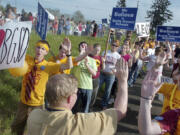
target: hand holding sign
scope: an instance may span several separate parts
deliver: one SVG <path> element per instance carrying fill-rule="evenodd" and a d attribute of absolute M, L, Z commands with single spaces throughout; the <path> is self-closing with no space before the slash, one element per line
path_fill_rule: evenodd
<path fill-rule="evenodd" d="M 19 68 L 10 68 L 9 71 L 11 74 L 12 75 L 16 77 L 25 75 L 28 71 L 28 65 L 26 61 L 25 61 L 23 66 Z"/>
<path fill-rule="evenodd" d="M 0 70 L 3 69 L 19 67 L 22 67 L 24 62 L 25 57 L 28 46 L 29 41 L 29 37 L 31 32 L 32 23 L 30 22 L 17 22 L 11 21 L 0 27 L 0 61 Z"/>

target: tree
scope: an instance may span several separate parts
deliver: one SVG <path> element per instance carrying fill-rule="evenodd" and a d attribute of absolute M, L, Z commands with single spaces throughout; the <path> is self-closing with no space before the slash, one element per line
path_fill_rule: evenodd
<path fill-rule="evenodd" d="M 60 13 L 60 10 L 59 9 L 55 9 L 47 8 L 48 11 L 55 16 L 57 16 L 59 19 L 61 15 Z"/>
<path fill-rule="evenodd" d="M 168 0 L 155 0 L 151 7 L 152 10 L 148 10 L 147 13 L 147 17 L 145 17 L 151 19 L 149 20 L 151 23 L 151 31 L 154 32 L 155 32 L 157 24 L 158 25 L 162 25 L 167 22 L 170 22 L 172 20 L 173 14 L 168 8 L 171 4 L 172 3 Z"/>
<path fill-rule="evenodd" d="M 117 7 L 126 7 L 126 0 L 118 0 L 116 6 Z"/>
<path fill-rule="evenodd" d="M 82 11 L 77 10 L 79 11 L 76 11 L 73 15 L 74 21 L 76 22 L 80 22 L 78 21 L 84 22 L 85 20 L 84 15 L 80 12 Z"/>

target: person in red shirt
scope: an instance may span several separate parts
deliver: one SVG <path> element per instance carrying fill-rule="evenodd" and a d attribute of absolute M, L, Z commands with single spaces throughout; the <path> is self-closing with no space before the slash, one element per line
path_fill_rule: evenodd
<path fill-rule="evenodd" d="M 93 45 L 94 49 L 94 50 L 92 54 L 90 55 L 88 55 L 96 60 L 97 69 L 98 69 L 96 74 L 97 75 L 93 76 L 93 92 L 92 94 L 90 107 L 93 107 L 94 103 L 95 103 L 99 87 L 99 78 L 101 69 L 104 69 L 105 67 L 105 61 L 104 57 L 100 56 L 101 49 L 101 45 L 97 43 Z"/>
<path fill-rule="evenodd" d="M 30 22 L 31 20 L 32 23 L 33 24 L 33 21 L 34 19 L 31 12 L 29 12 L 28 17 Z"/>

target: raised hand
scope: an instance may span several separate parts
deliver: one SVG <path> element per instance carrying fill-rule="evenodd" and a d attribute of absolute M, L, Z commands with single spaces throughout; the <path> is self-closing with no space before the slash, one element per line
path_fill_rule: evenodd
<path fill-rule="evenodd" d="M 160 74 L 156 71 L 152 69 L 152 70 L 149 71 L 145 77 L 142 83 L 141 90 L 141 96 L 145 98 L 152 99 L 153 99 L 153 98 L 161 86 L 163 84 L 158 82 L 159 76 Z"/>
<path fill-rule="evenodd" d="M 164 52 L 160 53 L 157 57 L 156 61 L 156 65 L 160 66 L 161 65 L 165 64 L 166 58 L 166 52 Z"/>
<path fill-rule="evenodd" d="M 101 57 L 102 62 L 105 63 L 106 59 L 105 57 Z"/>
<path fill-rule="evenodd" d="M 122 58 L 120 58 L 117 62 L 116 64 L 115 71 L 113 71 L 115 75 L 118 79 L 119 80 L 126 80 L 127 82 L 128 76 L 128 63 Z"/>
<path fill-rule="evenodd" d="M 63 48 L 64 48 L 68 51 L 71 51 L 71 46 L 72 48 L 70 39 L 66 37 L 65 39 L 64 37 L 64 40 L 62 44 Z"/>
<path fill-rule="evenodd" d="M 88 55 L 93 53 L 94 49 L 92 45 L 88 45 L 86 49 L 86 52 Z"/>

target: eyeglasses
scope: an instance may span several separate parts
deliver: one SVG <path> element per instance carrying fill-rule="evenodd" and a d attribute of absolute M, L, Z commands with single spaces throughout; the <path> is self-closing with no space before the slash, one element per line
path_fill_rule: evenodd
<path fill-rule="evenodd" d="M 114 44 L 112 44 L 112 46 L 116 47 L 120 47 Z"/>

